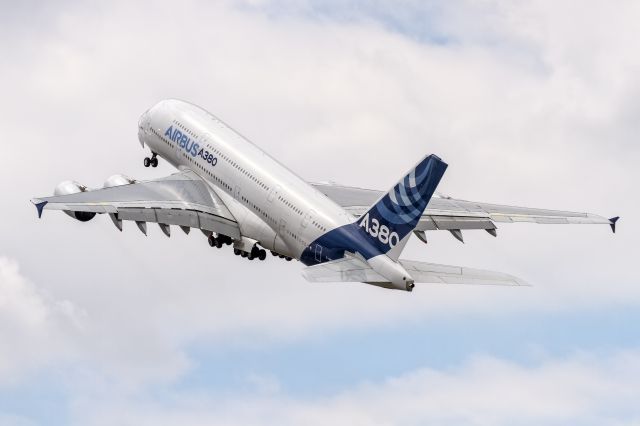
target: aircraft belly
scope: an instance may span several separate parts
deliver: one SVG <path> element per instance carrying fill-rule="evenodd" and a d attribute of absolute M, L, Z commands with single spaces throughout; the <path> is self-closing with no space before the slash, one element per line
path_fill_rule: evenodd
<path fill-rule="evenodd" d="M 276 237 L 275 231 L 265 222 L 253 212 L 224 191 L 214 186 L 213 189 L 227 207 L 236 220 L 242 236 L 258 241 L 263 248 L 270 250 L 274 250 L 274 241 Z"/>

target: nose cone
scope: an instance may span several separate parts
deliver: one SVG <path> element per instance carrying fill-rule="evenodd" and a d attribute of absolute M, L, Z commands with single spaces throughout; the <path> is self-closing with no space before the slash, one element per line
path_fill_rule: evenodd
<path fill-rule="evenodd" d="M 139 127 L 141 127 L 143 123 L 148 116 L 149 110 L 149 109 L 144 112 L 144 113 L 140 115 L 138 122 Z"/>
<path fill-rule="evenodd" d="M 139 118 L 138 123 L 138 129 L 143 131 L 145 123 L 148 122 L 148 111 L 144 112 Z"/>
<path fill-rule="evenodd" d="M 138 138 L 140 143 L 143 148 L 145 143 L 146 135 L 149 131 L 149 110 L 148 110 L 140 116 L 138 123 Z"/>

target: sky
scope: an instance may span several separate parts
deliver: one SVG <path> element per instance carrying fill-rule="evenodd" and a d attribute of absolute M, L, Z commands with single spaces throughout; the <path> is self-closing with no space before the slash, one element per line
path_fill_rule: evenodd
<path fill-rule="evenodd" d="M 635 1 L 289 1 L 285 0 L 150 2 L 10 2 L 0 16 L 0 129 L 0 193 L 3 199 L 0 247 L 0 425 L 426 425 L 640 425 L 640 281 L 637 276 L 640 163 L 640 51 L 637 47 L 640 4 Z M 140 180 L 156 178 L 174 172 L 164 161 L 156 169 L 141 166 L 146 153 L 137 142 L 137 119 L 146 109 L 163 98 L 186 99 L 213 112 L 305 179 L 386 190 L 420 157 L 433 152 L 450 164 L 438 191 L 457 198 L 525 206 L 582 211 L 621 217 L 615 236 L 607 226 L 499 224 L 497 239 L 482 231 L 467 231 L 463 245 L 446 232 L 428 232 L 429 244 L 411 240 L 403 258 L 496 270 L 518 275 L 533 285 L 527 288 L 419 285 L 411 294 L 359 284 L 308 284 L 301 276 L 302 264 L 270 258 L 265 262 L 250 262 L 209 246 L 201 232 L 184 235 L 175 228 L 169 240 L 153 225 L 147 238 L 128 222 L 121 234 L 105 216 L 83 224 L 59 212 L 47 211 L 39 221 L 30 198 L 50 195 L 58 183 L 69 178 L 98 189 L 111 174 L 122 173 Z"/>

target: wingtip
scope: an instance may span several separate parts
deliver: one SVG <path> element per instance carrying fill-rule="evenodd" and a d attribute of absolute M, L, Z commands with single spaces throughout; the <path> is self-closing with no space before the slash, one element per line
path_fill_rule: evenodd
<path fill-rule="evenodd" d="M 38 216 L 38 218 L 41 218 L 43 211 L 44 208 L 48 201 L 41 201 L 37 199 L 33 199 L 32 201 L 35 206 L 37 210 Z"/>
<path fill-rule="evenodd" d="M 617 216 L 609 219 L 610 223 L 610 227 L 611 227 L 613 233 L 617 232 L 616 231 L 616 225 L 617 221 L 621 218 L 618 216 Z"/>

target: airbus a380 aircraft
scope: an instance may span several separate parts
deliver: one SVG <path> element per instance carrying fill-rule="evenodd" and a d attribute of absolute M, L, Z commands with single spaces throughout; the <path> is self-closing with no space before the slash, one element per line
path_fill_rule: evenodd
<path fill-rule="evenodd" d="M 411 291 L 416 283 L 450 283 L 524 285 L 523 280 L 503 273 L 398 259 L 412 233 L 426 243 L 425 231 L 446 230 L 462 241 L 462 230 L 483 229 L 496 237 L 496 222 L 528 222 L 560 224 L 609 224 L 614 232 L 617 218 L 608 219 L 592 214 L 514 207 L 458 200 L 447 197 L 434 197 L 434 193 L 448 165 L 434 154 L 423 158 L 387 192 L 328 184 L 313 184 L 305 181 L 213 115 L 194 105 L 180 100 L 163 100 L 145 112 L 139 120 L 139 142 L 151 150 L 152 156 L 144 159 L 144 165 L 156 167 L 160 156 L 180 171 L 159 179 L 139 182 L 121 175 L 114 175 L 105 181 L 104 188 L 92 190 L 74 181 L 63 182 L 56 187 L 54 196 L 33 199 L 40 218 L 44 209 L 58 209 L 83 222 L 91 219 L 97 214 L 108 214 L 118 229 L 122 230 L 122 221 L 131 219 L 146 236 L 148 222 L 157 222 L 164 233 L 170 237 L 170 225 L 178 225 L 187 234 L 191 228 L 198 228 L 207 236 L 210 246 L 233 245 L 235 254 L 251 259 L 265 260 L 267 250 L 282 258 L 299 260 L 306 265 L 302 275 L 311 282 L 362 282 L 386 288 Z"/>

